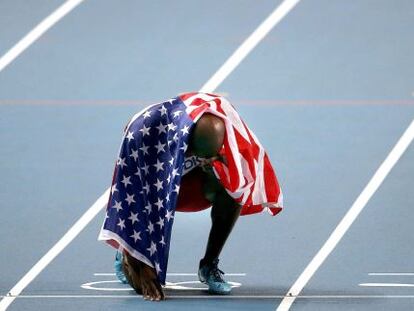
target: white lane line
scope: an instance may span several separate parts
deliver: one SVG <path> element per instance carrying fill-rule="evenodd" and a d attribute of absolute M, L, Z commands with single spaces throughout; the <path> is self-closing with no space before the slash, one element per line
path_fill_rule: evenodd
<path fill-rule="evenodd" d="M 167 273 L 167 276 L 197 276 L 197 273 Z M 95 273 L 92 275 L 97 276 L 114 276 L 117 274 L 113 273 Z M 246 273 L 225 273 L 226 276 L 246 276 Z"/>
<path fill-rule="evenodd" d="M 198 276 L 198 274 L 196 273 L 167 273 L 167 275 L 172 276 Z M 225 273 L 225 276 L 246 276 L 246 273 Z"/>
<path fill-rule="evenodd" d="M 273 28 L 277 24 L 291 11 L 300 0 L 285 0 L 274 10 L 268 18 L 261 23 L 258 27 L 226 61 L 218 70 L 201 88 L 201 92 L 211 92 L 217 88 L 227 77 L 240 63 Z"/>
<path fill-rule="evenodd" d="M 41 271 L 75 238 L 98 213 L 107 202 L 109 197 L 110 188 L 108 188 L 96 201 L 81 217 L 65 234 L 20 280 L 0 302 L 0 310 L 4 311 L 14 300 Z"/>
<path fill-rule="evenodd" d="M 282 301 L 276 310 L 279 311 L 284 311 L 288 310 L 295 300 L 295 296 L 298 296 L 304 287 L 336 246 L 355 220 L 384 180 L 393 167 L 397 162 L 410 144 L 414 137 L 414 120 L 413 120 L 392 150 L 373 176 L 346 214 L 325 243 L 305 269 L 293 285 L 289 290 L 287 296 Z"/>
<path fill-rule="evenodd" d="M 6 67 L 23 52 L 41 36 L 50 28 L 82 2 L 85 0 L 68 0 L 52 13 L 42 21 L 25 36 L 18 42 L 0 58 L 0 72 Z"/>
<path fill-rule="evenodd" d="M 399 273 L 368 273 L 368 275 L 377 276 L 414 276 L 414 273 L 403 273 L 397 272 Z"/>
<path fill-rule="evenodd" d="M 362 287 L 414 287 L 414 284 L 406 283 L 362 283 L 358 285 Z"/>
<path fill-rule="evenodd" d="M 7 296 L 0 301 L 0 311 L 4 311 L 23 290 L 83 229 L 97 214 L 102 209 L 106 206 L 109 195 L 110 187 L 105 192 L 69 230 L 53 248 L 49 250 L 10 291 Z M 257 44 L 270 30 L 273 26 L 285 16 L 300 0 L 285 0 L 259 27 L 243 44 L 250 39 L 249 44 L 239 52 L 236 51 L 230 58 L 235 59 L 233 55 L 237 53 L 245 56 L 237 57 L 238 61 L 232 61 L 231 70 L 226 69 L 224 73 L 220 73 L 217 78 L 210 78 L 200 91 L 207 92 L 213 92 L 241 61 Z M 5 65 L 0 67 L 0 71 L 23 51 L 43 33 L 55 23 L 83 0 L 69 0 L 57 10 L 61 10 L 57 17 L 55 16 L 51 17 L 54 13 L 37 26 L 35 29 L 49 19 L 51 20 L 45 23 L 49 27 L 42 26 L 33 35 L 29 36 L 33 31 L 31 32 L 11 49 L 16 51 L 10 54 L 15 57 L 7 56 L 10 52 L 6 53 L 1 59 Z M 28 42 L 21 43 L 29 35 Z M 229 59 L 222 67 L 228 67 Z M 15 49 L 20 43 L 24 48 L 19 47 Z M 82 221 L 82 225 L 77 224 Z M 71 237 L 68 239 L 69 233 Z M 258 31 L 259 28 L 263 30 Z"/>
<path fill-rule="evenodd" d="M 414 299 L 414 295 L 304 295 L 296 297 L 298 299 L 393 299 Z M 225 296 L 203 295 L 166 295 L 167 299 L 281 299 L 287 297 L 282 295 L 231 295 Z M 14 298 L 21 299 L 36 299 L 49 298 L 53 299 L 58 298 L 77 298 L 75 299 L 84 298 L 119 298 L 126 299 L 124 298 L 135 299 L 141 299 L 141 296 L 137 295 L 20 295 Z"/>

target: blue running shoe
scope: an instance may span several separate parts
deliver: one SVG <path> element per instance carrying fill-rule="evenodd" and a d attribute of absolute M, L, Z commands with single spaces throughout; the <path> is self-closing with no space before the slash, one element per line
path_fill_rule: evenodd
<path fill-rule="evenodd" d="M 123 284 L 127 284 L 128 282 L 122 269 L 122 264 L 123 256 L 121 252 L 117 251 L 116 253 L 114 265 L 115 272 L 116 276 L 121 283 Z"/>
<path fill-rule="evenodd" d="M 198 275 L 200 282 L 207 284 L 209 293 L 213 294 L 224 295 L 230 294 L 232 288 L 230 284 L 223 279 L 224 272 L 218 269 L 218 264 L 219 260 L 217 259 L 210 264 L 203 265 L 202 266 L 200 262 L 200 269 L 199 267 Z"/>

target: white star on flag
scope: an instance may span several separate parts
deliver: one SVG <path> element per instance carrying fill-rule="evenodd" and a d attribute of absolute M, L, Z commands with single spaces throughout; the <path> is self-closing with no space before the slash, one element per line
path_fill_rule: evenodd
<path fill-rule="evenodd" d="M 120 201 L 119 203 L 118 201 L 114 200 L 115 204 L 111 207 L 114 208 L 118 211 L 116 212 L 118 212 L 123 209 Z"/>
<path fill-rule="evenodd" d="M 175 133 L 173 137 L 173 139 L 176 143 L 178 140 L 178 133 Z"/>
<path fill-rule="evenodd" d="M 167 211 L 165 217 L 167 220 L 168 221 L 170 221 L 171 218 L 174 218 L 173 214 L 172 216 L 173 212 L 171 211 Z"/>
<path fill-rule="evenodd" d="M 156 245 L 152 240 L 151 242 L 151 246 L 148 248 L 146 249 L 150 252 L 150 256 L 154 256 L 153 255 L 156 251 Z"/>
<path fill-rule="evenodd" d="M 162 229 L 164 225 L 164 219 L 160 217 L 158 222 L 155 224 L 158 224 L 160 227 Z"/>
<path fill-rule="evenodd" d="M 113 195 L 115 191 L 116 193 L 118 190 L 116 186 L 116 184 L 113 184 L 111 188 L 111 194 Z"/>
<path fill-rule="evenodd" d="M 163 246 L 167 245 L 166 244 L 164 240 L 164 236 L 162 236 L 160 241 L 159 244 L 161 244 Z"/>
<path fill-rule="evenodd" d="M 134 199 L 134 194 L 131 195 L 127 194 L 127 198 L 124 200 L 128 202 L 128 206 L 132 204 L 130 203 L 135 203 L 136 201 Z"/>
<path fill-rule="evenodd" d="M 173 113 L 174 118 L 175 117 L 179 117 L 181 113 L 182 115 L 183 111 L 177 111 Z"/>
<path fill-rule="evenodd" d="M 138 217 L 138 213 L 133 213 L 131 210 L 130 213 L 130 217 L 128 217 L 129 221 L 130 219 L 133 225 L 134 223 L 139 221 L 137 215 Z"/>
<path fill-rule="evenodd" d="M 152 210 L 152 207 L 150 203 L 148 203 L 144 208 L 146 209 L 148 214 L 150 214 Z"/>
<path fill-rule="evenodd" d="M 148 110 L 143 114 L 144 118 L 145 120 L 146 118 L 151 116 L 151 112 Z"/>
<path fill-rule="evenodd" d="M 178 195 L 180 187 L 178 184 L 175 184 L 175 190 L 174 188 L 173 192 L 176 192 Z"/>
<path fill-rule="evenodd" d="M 153 204 L 156 205 L 158 208 L 159 211 L 163 206 L 163 200 L 159 198 L 158 197 L 158 201 Z"/>
<path fill-rule="evenodd" d="M 163 182 L 161 181 L 157 178 L 157 182 L 154 184 L 153 184 L 157 189 L 158 192 L 160 190 L 163 189 Z"/>
<path fill-rule="evenodd" d="M 158 275 L 161 271 L 162 271 L 160 267 L 160 264 L 157 262 L 155 262 L 155 268 Z"/>
<path fill-rule="evenodd" d="M 171 158 L 168 162 L 171 164 L 169 165 L 173 165 L 174 159 L 175 158 Z"/>
<path fill-rule="evenodd" d="M 165 133 L 166 133 L 166 129 L 168 127 L 161 122 L 160 123 L 156 128 L 158 129 L 158 134 Z"/>
<path fill-rule="evenodd" d="M 172 123 L 168 123 L 167 128 L 168 126 L 168 132 L 170 130 L 175 131 L 177 127 L 174 123 L 170 122 Z"/>
<path fill-rule="evenodd" d="M 166 115 L 167 110 L 164 106 L 163 104 L 162 107 L 159 109 L 157 110 L 160 111 L 161 115 L 161 116 Z"/>
<path fill-rule="evenodd" d="M 138 148 L 144 153 L 144 156 L 150 153 L 148 151 L 149 146 L 146 146 L 144 142 L 142 143 L 142 147 Z"/>
<path fill-rule="evenodd" d="M 164 170 L 163 168 L 164 162 L 160 162 L 157 158 L 157 163 L 152 165 L 155 167 L 156 167 L 156 172 L 161 171 L 159 170 Z"/>
<path fill-rule="evenodd" d="M 154 231 L 154 226 L 152 222 L 150 221 L 149 220 L 148 228 L 149 234 L 153 233 Z"/>
<path fill-rule="evenodd" d="M 136 176 L 139 176 L 140 180 L 142 176 L 141 175 L 141 171 L 139 167 L 137 167 L 137 171 L 133 174 Z"/>
<path fill-rule="evenodd" d="M 134 159 L 134 161 L 136 161 L 138 157 L 138 150 L 131 149 L 132 153 L 131 152 L 130 157 L 133 157 Z"/>
<path fill-rule="evenodd" d="M 172 178 L 175 178 L 175 176 L 179 175 L 178 170 L 179 169 L 173 168 L 173 170 L 171 174 L 172 174 Z"/>
<path fill-rule="evenodd" d="M 190 127 L 186 125 L 181 129 L 181 131 L 183 134 L 184 135 L 189 134 L 189 129 Z"/>
<path fill-rule="evenodd" d="M 146 165 L 146 164 L 142 167 L 141 168 L 147 176 L 148 173 L 149 175 L 149 165 Z"/>
<path fill-rule="evenodd" d="M 183 145 L 180 149 L 181 151 L 182 149 L 185 153 L 188 147 L 188 145 L 184 142 L 183 141 Z"/>
<path fill-rule="evenodd" d="M 132 233 L 134 234 L 129 236 L 133 238 L 135 243 L 138 241 L 136 240 L 141 240 L 140 234 L 141 233 L 136 231 L 136 230 L 133 230 L 134 233 Z"/>
<path fill-rule="evenodd" d="M 124 184 L 125 189 L 128 185 L 133 184 L 130 182 L 130 178 L 132 177 L 126 177 L 124 174 L 123 179 L 121 182 Z"/>
<path fill-rule="evenodd" d="M 143 126 L 139 131 L 143 133 L 143 137 L 147 136 L 146 135 L 150 136 L 149 130 L 150 132 L 151 127 L 146 127 L 145 124 Z"/>
<path fill-rule="evenodd" d="M 123 220 L 120 218 L 119 217 L 119 221 L 117 225 L 118 226 L 121 228 L 122 231 L 125 227 L 125 220 Z"/>
<path fill-rule="evenodd" d="M 162 144 L 160 140 L 157 145 L 153 146 L 157 149 L 157 154 L 161 152 L 165 152 L 165 149 L 164 148 L 166 144 Z"/>
<path fill-rule="evenodd" d="M 129 141 L 134 139 L 133 132 L 128 131 L 128 135 L 126 137 L 128 140 Z"/>
<path fill-rule="evenodd" d="M 125 158 L 118 158 L 118 159 L 117 165 L 121 166 L 122 169 L 124 166 L 128 166 L 127 165 L 125 162 Z"/>
<path fill-rule="evenodd" d="M 150 188 L 148 184 L 145 184 L 142 188 L 146 191 L 147 195 L 150 191 Z"/>

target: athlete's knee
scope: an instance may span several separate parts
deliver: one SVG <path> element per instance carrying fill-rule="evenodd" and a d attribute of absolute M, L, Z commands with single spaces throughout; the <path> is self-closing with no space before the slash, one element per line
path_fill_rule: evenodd
<path fill-rule="evenodd" d="M 211 167 L 205 167 L 203 170 L 202 181 L 203 185 L 202 188 L 204 196 L 210 203 L 214 204 L 217 200 L 219 197 L 221 192 L 225 191 L 223 186 L 222 185 L 216 177 Z"/>

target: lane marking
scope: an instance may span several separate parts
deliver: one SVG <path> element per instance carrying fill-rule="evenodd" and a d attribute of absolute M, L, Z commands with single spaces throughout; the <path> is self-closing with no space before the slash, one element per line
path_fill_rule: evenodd
<path fill-rule="evenodd" d="M 34 28 L 28 33 L 0 58 L 0 72 L 5 68 L 13 61 L 49 29 L 61 19 L 70 12 L 84 0 L 68 0 L 42 21 Z"/>
<path fill-rule="evenodd" d="M 167 273 L 167 276 L 197 276 L 197 273 Z M 97 276 L 114 276 L 117 274 L 113 273 L 95 273 L 92 275 Z M 244 273 L 225 273 L 225 276 L 245 276 L 248 274 Z"/>
<path fill-rule="evenodd" d="M 53 259 L 71 242 L 75 239 L 78 235 L 101 210 L 103 205 L 106 204 L 109 196 L 110 188 L 108 188 L 96 201 L 81 217 L 64 235 L 19 281 L 0 302 L 0 310 L 4 311 L 14 300 Z"/>
<path fill-rule="evenodd" d="M 270 14 L 242 44 L 226 61 L 217 71 L 202 87 L 200 91 L 203 92 L 211 92 L 217 88 L 227 77 L 245 58 L 256 46 L 274 27 L 277 24 L 293 9 L 300 0 L 285 0 Z"/>
<path fill-rule="evenodd" d="M 414 273 L 368 273 L 368 275 L 377 276 L 414 276 Z"/>
<path fill-rule="evenodd" d="M 23 290 L 87 225 L 105 206 L 109 197 L 110 186 L 100 197 L 75 224 L 69 230 L 56 245 L 51 248 L 26 274 L 10 291 L 7 296 L 0 301 L 0 311 L 4 311 Z M 243 48 L 238 50 L 230 57 L 213 77 L 204 85 L 200 91 L 213 92 L 247 55 L 267 34 L 300 0 L 285 0 L 253 33 L 243 44 Z M 69 0 L 64 4 L 53 13 L 43 21 L 1 58 L 2 67 L 0 67 L 0 71 L 13 60 L 48 29 L 83 0 Z"/>
<path fill-rule="evenodd" d="M 362 283 L 358 285 L 364 287 L 414 287 L 414 284 L 406 283 Z"/>
<path fill-rule="evenodd" d="M 305 295 L 296 297 L 298 299 L 414 299 L 414 295 Z M 166 297 L 169 299 L 281 299 L 287 297 L 283 295 L 230 295 L 224 296 L 202 295 L 167 295 Z M 127 298 L 132 299 L 141 299 L 141 296 L 137 295 L 19 295 L 14 298 L 21 299 L 33 299 L 52 298 L 50 299 L 61 298 L 65 299 L 72 298 L 77 298 L 75 299 L 84 298 L 116 298 L 123 299 Z M 6 296 L 0 296 L 1 298 Z"/>
<path fill-rule="evenodd" d="M 116 279 L 87 282 L 80 285 L 81 288 L 89 290 L 104 291 L 113 291 L 117 292 L 122 291 L 134 291 L 129 285 L 124 286 L 116 277 L 115 273 L 94 273 L 93 276 L 109 276 Z M 186 280 L 174 281 L 173 283 L 171 280 L 167 281 L 165 286 L 162 286 L 167 290 L 200 290 L 204 291 L 209 289 L 204 284 L 199 281 L 196 273 L 167 273 L 167 277 L 184 276 Z M 237 277 L 246 276 L 246 273 L 226 273 L 225 275 L 228 277 Z M 228 281 L 232 286 L 232 288 L 243 286 L 241 283 Z M 117 287 L 108 287 L 107 284 L 115 284 Z M 106 284 L 102 288 L 101 284 Z M 193 278 L 194 276 L 194 280 L 188 280 Z M 188 278 L 189 275 L 191 278 Z M 120 284 L 122 284 L 120 288 Z"/>
<path fill-rule="evenodd" d="M 84 283 L 80 287 L 87 290 L 102 291 L 116 292 L 121 291 L 127 291 L 134 292 L 133 288 L 126 284 L 122 284 L 119 280 L 108 280 L 104 281 L 99 281 Z M 192 281 L 168 282 L 162 287 L 166 290 L 177 290 L 186 291 L 190 290 L 192 291 L 196 290 L 203 291 L 207 291 L 208 287 L 204 284 L 197 280 Z M 96 287 L 102 284 L 108 284 L 125 285 L 121 287 Z M 241 283 L 228 281 L 232 288 L 242 287 Z"/>
<path fill-rule="evenodd" d="M 123 284 L 118 280 L 106 280 L 108 281 L 103 281 L 89 282 L 82 284 L 80 287 L 84 289 L 100 291 L 134 291 L 134 289 L 129 286 L 130 285 L 124 284 L 127 285 L 123 287 L 119 287 L 113 288 L 115 287 L 110 288 L 106 287 L 97 287 L 94 285 L 99 284 L 116 284 L 118 285 Z"/>
<path fill-rule="evenodd" d="M 284 311 L 288 310 L 302 290 L 314 274 L 333 250 L 339 242 L 371 198 L 376 191 L 410 144 L 414 137 L 414 119 L 381 165 L 343 218 L 322 247 L 308 265 L 289 290 L 287 296 L 282 301 L 276 310 L 279 311 Z"/>

